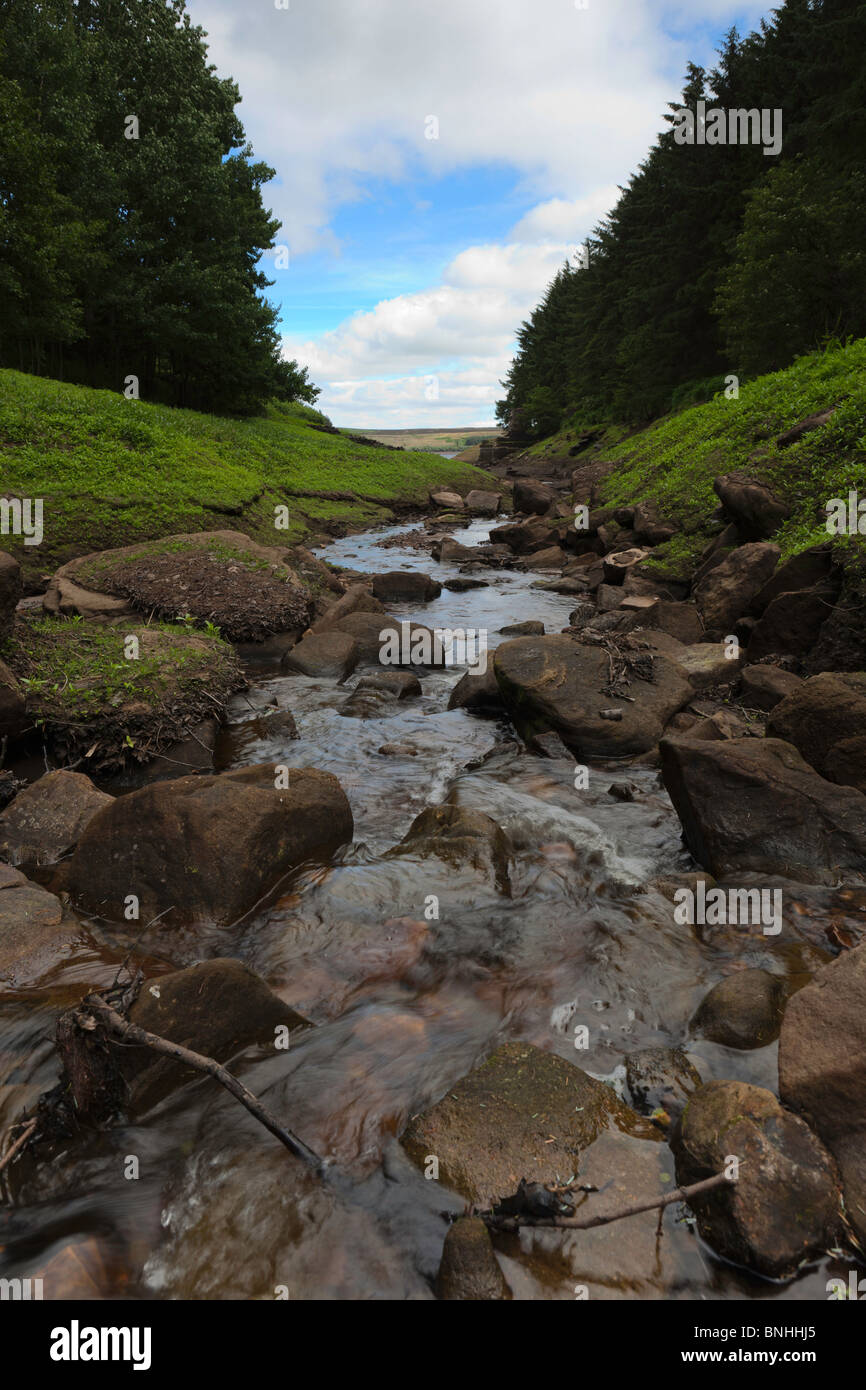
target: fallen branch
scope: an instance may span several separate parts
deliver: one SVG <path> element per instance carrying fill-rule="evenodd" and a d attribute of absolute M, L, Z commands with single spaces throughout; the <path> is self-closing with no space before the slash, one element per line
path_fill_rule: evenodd
<path fill-rule="evenodd" d="M 11 1163 L 15 1156 L 26 1144 L 32 1136 L 37 1126 L 38 1120 L 34 1118 L 25 1124 L 20 1135 L 10 1146 L 0 1161 L 0 1174 Z"/>
<path fill-rule="evenodd" d="M 82 1011 L 92 1015 L 90 1027 L 95 1027 L 94 1020 L 99 1020 L 110 1035 L 125 1043 L 146 1047 L 159 1054 L 171 1058 L 213 1078 L 231 1094 L 294 1155 L 308 1164 L 319 1174 L 324 1169 L 323 1161 L 306 1144 L 280 1123 L 242 1083 L 215 1060 L 152 1033 L 125 1019 L 96 993 L 86 997 L 79 1009 L 79 1022 L 88 1025 L 81 1017 Z"/>
<path fill-rule="evenodd" d="M 695 1197 L 713 1190 L 732 1180 L 723 1172 L 686 1187 L 679 1187 L 657 1198 L 623 1207 L 607 1214 L 588 1217 L 536 1217 L 530 1214 L 522 1215 L 498 1215 L 493 1211 L 478 1213 L 491 1229 L 497 1231 L 512 1231 L 526 1226 L 570 1230 L 583 1230 L 590 1229 L 651 1210 L 662 1209 L 678 1201 L 689 1202 Z"/>

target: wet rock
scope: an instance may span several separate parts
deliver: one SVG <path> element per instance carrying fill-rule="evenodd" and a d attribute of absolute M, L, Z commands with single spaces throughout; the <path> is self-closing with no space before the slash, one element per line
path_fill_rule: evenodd
<path fill-rule="evenodd" d="M 360 658 L 360 648 L 351 634 L 332 628 L 323 632 L 311 633 L 284 655 L 281 664 L 284 670 L 311 677 L 330 678 L 343 681 L 353 672 Z"/>
<path fill-rule="evenodd" d="M 495 516 L 501 508 L 501 498 L 499 494 L 494 492 L 474 489 L 470 491 L 465 498 L 465 509 L 472 514 L 487 516 Z"/>
<path fill-rule="evenodd" d="M 529 1182 L 554 1183 L 576 1173 L 582 1155 L 609 1125 L 640 1135 L 647 1134 L 646 1124 L 618 1098 L 615 1092 L 567 1061 L 521 1041 L 503 1044 L 483 1063 L 451 1087 L 436 1105 L 411 1119 L 401 1141 L 409 1156 L 422 1169 L 429 1154 L 439 1159 L 439 1181 L 472 1202 L 483 1203 L 514 1193 L 522 1177 Z"/>
<path fill-rule="evenodd" d="M 716 876 L 745 872 L 781 875 L 812 883 L 834 883 L 847 876 L 862 880 L 866 872 L 866 796 L 857 791 L 833 785 L 817 775 L 792 745 L 775 738 L 744 739 L 713 743 L 684 739 L 664 739 L 660 745 L 662 778 L 683 826 L 684 838 L 695 858 Z"/>
<path fill-rule="evenodd" d="M 527 747 L 533 754 L 549 758 L 567 760 L 571 763 L 575 762 L 574 758 L 562 741 L 557 733 L 549 731 L 535 734 L 527 741 Z"/>
<path fill-rule="evenodd" d="M 200 722 L 190 730 L 189 736 L 171 745 L 165 754 L 156 754 L 134 777 L 134 785 L 142 785 L 149 781 L 166 780 L 188 775 L 194 772 L 214 772 L 214 756 L 219 725 L 215 719 L 208 719 Z M 290 737 L 299 737 L 296 729 Z"/>
<path fill-rule="evenodd" d="M 160 915 L 164 926 L 233 923 L 261 899 L 287 872 L 309 859 L 325 859 L 353 837 L 353 821 L 349 804 L 336 777 L 313 769 L 287 769 L 288 787 L 278 789 L 273 764 L 245 767 L 217 776 L 192 776 L 149 786 L 114 800 L 92 817 L 68 866 L 67 886 L 76 904 L 114 922 L 123 922 L 127 896 L 136 895 L 142 923 Z"/>
<path fill-rule="evenodd" d="M 485 711 L 501 713 L 504 707 L 501 692 L 491 663 L 489 659 L 485 671 L 481 673 L 466 672 L 455 685 L 450 694 L 447 708 L 450 710 L 463 708 L 474 711 Z"/>
<path fill-rule="evenodd" d="M 584 602 L 579 604 L 569 615 L 569 623 L 572 628 L 580 629 L 592 622 L 596 615 L 596 610 L 595 605 L 591 602 Z"/>
<path fill-rule="evenodd" d="M 769 711 L 789 695 L 793 694 L 803 683 L 802 679 L 792 673 L 768 664 L 760 664 L 746 667 L 741 674 L 741 701 L 747 707 Z"/>
<path fill-rule="evenodd" d="M 525 555 L 549 547 L 553 534 L 549 525 L 536 518 L 526 521 L 510 522 L 491 530 L 490 538 L 493 543 L 506 545 L 514 554 Z"/>
<path fill-rule="evenodd" d="M 450 803 L 427 807 L 415 819 L 403 839 L 386 853 L 385 858 L 408 856 L 415 858 L 435 857 L 450 865 L 459 866 L 466 864 L 491 876 L 502 891 L 507 891 L 509 863 L 513 849 L 507 836 L 492 818 L 484 813 Z"/>
<path fill-rule="evenodd" d="M 752 600 L 768 580 L 776 567 L 780 552 L 778 547 L 766 542 L 756 542 L 742 546 L 731 552 L 702 577 L 696 585 L 693 595 L 702 620 L 709 636 L 723 639 L 731 632 L 734 622 L 746 613 Z"/>
<path fill-rule="evenodd" d="M 436 1283 L 436 1296 L 441 1300 L 462 1300 L 485 1301 L 509 1298 L 509 1289 L 495 1255 L 490 1235 L 484 1221 L 477 1217 L 463 1217 L 449 1227 L 444 1243 L 441 1262 Z"/>
<path fill-rule="evenodd" d="M 46 774 L 19 792 L 9 807 L 0 814 L 0 857 L 10 864 L 28 866 L 55 864 L 74 848 L 88 823 L 101 808 L 112 803 L 113 797 L 98 790 L 87 775 L 72 771 L 59 770 Z"/>
<path fill-rule="evenodd" d="M 413 569 L 374 574 L 372 584 L 373 596 L 384 603 L 399 602 L 427 603 L 441 595 L 442 585 L 427 575 Z"/>
<path fill-rule="evenodd" d="M 703 999 L 692 1021 L 692 1028 L 697 1035 L 724 1046 L 744 1050 L 766 1046 L 779 1036 L 786 997 L 786 988 L 783 980 L 763 969 L 749 969 L 735 972 L 715 985 Z"/>
<path fill-rule="evenodd" d="M 434 560 L 444 563 L 460 563 L 473 560 L 477 558 L 475 550 L 459 542 L 451 537 L 445 537 L 440 540 L 434 541 L 431 547 L 431 554 Z"/>
<path fill-rule="evenodd" d="M 501 635 L 509 637 L 536 636 L 544 635 L 544 626 L 543 622 L 532 620 L 518 623 L 504 627 L 499 630 Z"/>
<path fill-rule="evenodd" d="M 81 926 L 55 895 L 27 879 L 20 871 L 5 864 L 0 864 L 0 982 L 9 987 L 23 986 L 30 983 L 56 962 L 66 946 L 81 935 Z"/>
<path fill-rule="evenodd" d="M 146 981 L 130 1011 L 129 1020 L 137 1026 L 223 1064 L 251 1045 L 274 1048 L 278 1037 L 290 1037 L 295 1031 L 311 1026 L 308 1021 L 281 1001 L 264 980 L 239 961 L 228 958 L 217 958 Z M 131 1109 L 136 1112 L 150 1107 L 173 1089 L 200 1078 L 200 1073 L 172 1059 L 158 1057 L 147 1048 L 128 1045 L 122 1049 L 122 1068 L 131 1090 Z"/>
<path fill-rule="evenodd" d="M 681 1048 L 648 1047 L 629 1054 L 626 1058 L 626 1079 L 632 1103 L 638 1113 L 648 1116 L 662 1110 L 671 1121 L 678 1118 L 691 1094 L 703 1084 L 700 1074 Z"/>
<path fill-rule="evenodd" d="M 824 673 L 799 682 L 794 690 L 773 708 L 767 731 L 769 736 L 790 741 L 814 769 L 830 781 L 866 792 L 866 673 Z"/>
<path fill-rule="evenodd" d="M 343 595 L 334 602 L 330 604 L 324 614 L 314 622 L 310 630 L 314 633 L 324 632 L 334 627 L 342 619 L 355 612 L 385 613 L 384 607 L 364 584 L 356 584 L 349 587 Z"/>
<path fill-rule="evenodd" d="M 768 539 L 790 514 L 790 508 L 778 499 L 766 485 L 740 472 L 735 472 L 715 479 L 713 486 L 726 511 L 734 520 L 742 537 L 748 541 L 758 541 Z"/>
<path fill-rule="evenodd" d="M 513 503 L 514 511 L 520 513 L 529 513 L 543 516 L 548 512 L 555 500 L 555 495 L 552 489 L 545 484 L 529 479 L 516 480 L 513 486 Z"/>
<path fill-rule="evenodd" d="M 461 593 L 471 591 L 476 589 L 489 587 L 489 581 L 466 576 L 462 576 L 443 581 L 443 587 L 449 591 Z"/>
<path fill-rule="evenodd" d="M 713 1081 L 697 1090 L 687 1103 L 678 1132 L 671 1138 L 677 1159 L 677 1180 L 685 1186 L 724 1171 L 732 1155 L 739 1160 L 739 1178 L 691 1201 L 702 1237 L 722 1256 L 774 1279 L 793 1274 L 801 1262 L 825 1250 L 840 1230 L 838 1172 L 829 1152 L 802 1120 L 783 1109 L 770 1091 L 735 1081 Z"/>
<path fill-rule="evenodd" d="M 847 1214 L 861 1242 L 866 1241 L 866 946 L 858 946 L 821 968 L 807 985 L 791 998 L 782 1027 L 779 1050 L 779 1091 L 783 1103 L 802 1116 L 834 1153 L 842 1174 Z"/>
<path fill-rule="evenodd" d="M 566 636 L 518 639 L 501 644 L 495 652 L 493 666 L 507 709 L 523 738 L 552 728 L 578 756 L 603 756 L 644 753 L 657 743 L 669 718 L 686 702 L 694 690 L 679 666 L 653 646 L 653 633 L 646 633 L 633 648 L 628 638 L 622 639 L 623 661 L 632 663 L 628 694 L 633 697 L 618 723 L 600 718 L 599 711 L 610 706 L 611 696 L 605 693 L 610 677 L 610 660 L 606 648 Z"/>
<path fill-rule="evenodd" d="M 420 695 L 422 691 L 420 682 L 413 673 L 406 671 L 384 671 L 371 675 L 361 677 L 346 701 L 338 708 L 337 713 L 344 717 L 367 718 L 380 717 L 395 712 L 398 701 Z"/>
<path fill-rule="evenodd" d="M 13 626 L 15 611 L 24 591 L 20 565 L 16 559 L 3 549 L 0 553 L 0 641 L 8 636 Z"/>
<path fill-rule="evenodd" d="M 23 689 L 14 674 L 4 662 L 0 661 L 0 737 L 16 738 L 22 733 L 27 723 L 26 701 Z"/>
<path fill-rule="evenodd" d="M 386 756 L 417 756 L 418 750 L 414 745 L 403 743 L 387 743 L 380 746 L 377 750 L 379 754 Z"/>

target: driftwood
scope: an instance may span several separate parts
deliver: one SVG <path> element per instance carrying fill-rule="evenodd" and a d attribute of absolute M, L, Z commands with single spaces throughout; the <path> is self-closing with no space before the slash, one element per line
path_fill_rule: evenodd
<path fill-rule="evenodd" d="M 125 1019 L 97 993 L 86 997 L 76 1012 L 78 1026 L 88 1031 L 95 1030 L 100 1024 L 107 1034 L 118 1041 L 137 1046 L 144 1046 L 161 1055 L 171 1058 L 213 1078 L 232 1095 L 295 1156 L 307 1163 L 320 1174 L 324 1167 L 323 1160 L 301 1140 L 279 1122 L 243 1084 L 215 1060 L 152 1033 Z"/>
<path fill-rule="evenodd" d="M 536 1214 L 533 1208 L 540 1209 L 538 1198 L 530 1199 L 526 1211 L 508 1212 L 507 1204 L 515 1199 L 506 1199 L 506 1213 L 502 1213 L 496 1209 L 485 1212 L 478 1212 L 491 1231 L 500 1232 L 514 1231 L 523 1227 L 552 1228 L 566 1230 L 585 1230 L 608 1224 L 650 1210 L 662 1209 L 675 1202 L 682 1201 L 687 1203 L 694 1198 L 718 1188 L 732 1180 L 723 1172 L 689 1186 L 679 1187 L 657 1198 L 625 1206 L 606 1215 L 579 1217 L 575 1216 Z"/>

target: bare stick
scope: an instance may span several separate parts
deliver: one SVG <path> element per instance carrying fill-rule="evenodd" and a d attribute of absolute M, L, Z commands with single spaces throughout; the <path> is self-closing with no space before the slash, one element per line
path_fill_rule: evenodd
<path fill-rule="evenodd" d="M 590 1229 L 650 1210 L 661 1209 L 677 1201 L 688 1202 L 695 1197 L 715 1189 L 732 1180 L 723 1172 L 686 1187 L 680 1187 L 651 1200 L 623 1207 L 608 1214 L 589 1217 L 574 1217 L 536 1218 L 521 1216 L 498 1217 L 492 1213 L 482 1214 L 487 1224 L 498 1230 L 513 1230 L 522 1226 L 543 1227 L 568 1230 Z"/>
<path fill-rule="evenodd" d="M 301 1140 L 279 1122 L 243 1084 L 215 1060 L 197 1053 L 150 1032 L 126 1020 L 98 995 L 88 995 L 81 1006 L 98 1017 L 112 1035 L 128 1043 L 146 1047 L 214 1078 L 231 1094 L 293 1154 L 321 1173 L 324 1166 L 322 1160 Z"/>
<path fill-rule="evenodd" d="M 16 1154 L 21 1150 L 31 1137 L 37 1126 L 37 1120 L 34 1118 L 25 1125 L 20 1135 L 11 1145 L 5 1155 L 0 1160 L 0 1174 L 11 1163 Z"/>

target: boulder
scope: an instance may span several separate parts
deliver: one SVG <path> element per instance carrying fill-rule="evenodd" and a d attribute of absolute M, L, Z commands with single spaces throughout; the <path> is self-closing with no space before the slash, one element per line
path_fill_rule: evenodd
<path fill-rule="evenodd" d="M 721 642 L 710 643 L 698 642 L 682 648 L 676 652 L 675 658 L 680 666 L 685 670 L 695 690 L 700 691 L 719 685 L 730 683 L 737 676 L 742 660 L 742 654 L 739 650 L 736 656 L 728 656 L 725 643 Z"/>
<path fill-rule="evenodd" d="M 20 871 L 5 864 L 0 864 L 0 983 L 9 988 L 25 987 L 57 963 L 58 958 L 71 943 L 81 936 L 81 926 L 55 895 L 27 879 Z"/>
<path fill-rule="evenodd" d="M 568 635 L 517 639 L 498 646 L 492 663 L 505 705 L 524 739 L 549 728 L 560 734 L 565 744 L 581 757 L 629 755 L 646 752 L 657 743 L 669 718 L 689 700 L 694 690 L 681 668 L 653 644 L 653 633 L 644 633 L 639 640 L 626 636 L 617 640 L 632 702 L 618 700 L 608 692 L 611 659 L 606 648 Z M 616 722 L 603 717 L 600 712 L 620 704 L 623 718 Z"/>
<path fill-rule="evenodd" d="M 384 603 L 399 602 L 426 603 L 438 597 L 442 590 L 442 585 L 429 576 L 418 571 L 400 570 L 373 575 L 372 590 L 374 597 Z"/>
<path fill-rule="evenodd" d="M 793 1275 L 802 1262 L 821 1253 L 834 1243 L 841 1228 L 838 1172 L 830 1153 L 801 1119 L 783 1109 L 770 1091 L 737 1081 L 713 1081 L 694 1092 L 686 1105 L 678 1131 L 673 1136 L 678 1183 L 687 1186 L 725 1170 L 732 1157 L 739 1161 L 737 1179 L 691 1200 L 701 1235 L 719 1255 L 773 1279 Z"/>
<path fill-rule="evenodd" d="M 660 745 L 662 778 L 683 826 L 683 836 L 694 857 L 716 877 L 741 872 L 784 875 L 806 883 L 835 883 L 844 878 L 866 879 L 866 796 L 850 788 L 833 785 L 817 775 L 792 745 L 777 738 L 747 738 L 718 742 L 697 741 L 687 736 L 663 740 Z"/>
<path fill-rule="evenodd" d="M 704 639 L 704 628 L 696 605 L 689 601 L 668 601 L 661 598 L 653 607 L 648 619 L 648 625 L 675 638 L 684 644 L 701 643 Z"/>
<path fill-rule="evenodd" d="M 489 491 L 474 489 L 468 493 L 465 499 L 465 507 L 468 512 L 484 516 L 495 516 L 500 509 L 501 501 L 500 494 Z"/>
<path fill-rule="evenodd" d="M 311 631 L 315 633 L 323 632 L 333 627 L 343 618 L 355 612 L 384 613 L 385 609 L 378 599 L 373 596 L 366 585 L 356 584 L 349 587 L 342 596 L 328 606 L 324 614 L 312 624 Z"/>
<path fill-rule="evenodd" d="M 529 521 L 511 522 L 493 529 L 490 534 L 491 542 L 506 545 L 515 554 L 526 555 L 538 550 L 549 548 L 553 535 L 550 527 L 536 518 Z"/>
<path fill-rule="evenodd" d="M 474 560 L 478 557 L 474 548 L 463 545 L 452 537 L 445 537 L 440 540 L 434 541 L 431 547 L 432 558 L 442 563 L 461 563 Z"/>
<path fill-rule="evenodd" d="M 792 673 L 768 664 L 760 664 L 746 667 L 741 671 L 741 701 L 746 707 L 770 711 L 789 695 L 793 694 L 803 683 L 802 679 Z"/>
<path fill-rule="evenodd" d="M 264 980 L 239 961 L 228 958 L 217 958 L 145 981 L 128 1017 L 133 1024 L 223 1064 L 249 1046 L 274 1047 L 278 1036 L 311 1026 L 307 1021 L 280 1000 Z M 136 1112 L 149 1108 L 166 1094 L 189 1081 L 200 1079 L 200 1073 L 174 1060 L 157 1056 L 147 1048 L 129 1045 L 120 1050 L 124 1075 L 131 1088 L 130 1108 Z"/>
<path fill-rule="evenodd" d="M 715 479 L 713 487 L 725 510 L 734 520 L 743 539 L 750 541 L 763 540 L 771 536 L 790 514 L 790 508 L 776 497 L 767 485 L 739 471 Z"/>
<path fill-rule="evenodd" d="M 646 1135 L 648 1126 L 618 1098 L 615 1092 L 571 1063 L 524 1042 L 508 1042 L 452 1087 L 433 1107 L 411 1119 L 401 1141 L 410 1158 L 423 1169 L 427 1155 L 436 1155 L 439 1161 L 439 1181 L 473 1203 L 488 1202 L 514 1193 L 522 1177 L 529 1183 L 557 1183 L 577 1171 L 581 1156 L 610 1124 L 628 1133 Z"/>
<path fill-rule="evenodd" d="M 284 670 L 311 677 L 332 678 L 343 681 L 353 672 L 361 656 L 359 646 L 349 633 L 332 627 L 324 632 L 311 633 L 284 654 L 281 664 Z M 381 619 L 376 615 L 370 615 L 380 627 Z"/>
<path fill-rule="evenodd" d="M 435 506 L 448 511 L 462 512 L 464 508 L 463 498 L 458 493 L 445 489 L 438 489 L 429 493 L 430 500 Z"/>
<path fill-rule="evenodd" d="M 841 673 L 823 673 L 800 682 L 795 689 L 773 708 L 768 726 L 768 735 L 790 742 L 814 769 L 828 780 L 866 793 L 866 673 Z"/>
<path fill-rule="evenodd" d="M 746 613 L 752 600 L 767 581 L 774 570 L 780 554 L 779 548 L 765 541 L 744 545 L 731 552 L 699 580 L 693 595 L 702 620 L 710 636 L 724 637 L 731 632 L 734 622 Z"/>
<path fill-rule="evenodd" d="M 292 869 L 309 860 L 324 860 L 353 837 L 353 820 L 349 804 L 336 777 L 313 769 L 287 769 L 288 787 L 278 789 L 273 764 L 244 767 L 218 776 L 192 776 L 155 784 L 115 799 L 95 814 L 84 830 L 68 869 L 66 884 L 73 900 L 84 909 L 115 922 L 123 922 L 128 895 L 136 895 L 142 923 L 158 916 L 165 927 L 210 923 L 227 926 L 245 914 Z"/>
<path fill-rule="evenodd" d="M 539 636 L 544 635 L 544 626 L 543 622 L 532 620 L 509 625 L 500 629 L 500 635 L 510 637 L 533 636 Z"/>
<path fill-rule="evenodd" d="M 529 479 L 516 480 L 513 486 L 513 508 L 516 513 L 527 513 L 542 516 L 548 512 L 555 500 L 555 495 L 552 489 L 543 483 Z"/>
<path fill-rule="evenodd" d="M 629 1054 L 626 1058 L 626 1079 L 632 1103 L 638 1113 L 649 1116 L 661 1110 L 671 1121 L 679 1117 L 689 1097 L 703 1083 L 700 1074 L 681 1048 L 649 1047 Z"/>
<path fill-rule="evenodd" d="M 504 708 L 501 694 L 492 663 L 488 661 L 485 671 L 479 675 L 467 671 L 458 681 L 450 693 L 447 709 L 467 709 L 471 711 L 489 711 L 495 713 L 502 713 Z"/>
<path fill-rule="evenodd" d="M 44 775 L 18 793 L 13 801 L 0 815 L 0 858 L 13 865 L 35 866 L 55 864 L 75 847 L 83 831 L 98 811 L 113 802 L 113 797 L 98 790 L 86 775 L 74 771 L 58 770 Z"/>
<path fill-rule="evenodd" d="M 447 1229 L 436 1285 L 436 1297 L 441 1300 L 491 1301 L 509 1298 L 510 1291 L 496 1258 L 490 1234 L 484 1221 L 478 1217 L 462 1217 Z"/>
<path fill-rule="evenodd" d="M 819 970 L 809 984 L 792 996 L 782 1026 L 779 1049 L 779 1093 L 784 1104 L 799 1113 L 834 1153 L 842 1174 L 847 1214 L 862 1244 L 866 1241 L 866 945 L 845 952 Z"/>
<path fill-rule="evenodd" d="M 534 570 L 561 570 L 565 564 L 567 559 L 565 551 L 559 546 L 549 546 L 531 553 L 525 560 L 524 564 L 527 569 Z"/>
<path fill-rule="evenodd" d="M 716 984 L 702 1000 L 692 1021 L 692 1029 L 697 1035 L 724 1046 L 744 1050 L 765 1046 L 774 1041 L 779 1035 L 786 997 L 784 980 L 763 969 L 754 968 L 737 971 Z"/>
<path fill-rule="evenodd" d="M 668 541 L 677 533 L 679 528 L 673 523 L 663 518 L 656 504 L 648 501 L 638 502 L 633 511 L 631 524 L 635 541 L 639 545 L 657 546 Z M 617 521 L 621 517 L 617 510 Z"/>
<path fill-rule="evenodd" d="M 0 550 L 0 640 L 5 639 L 11 631 L 14 621 L 16 607 L 23 594 L 23 584 L 20 565 L 16 559 L 5 550 Z"/>
<path fill-rule="evenodd" d="M 772 601 L 784 593 L 791 593 L 812 589 L 817 585 L 830 584 L 838 592 L 840 575 L 834 563 L 831 545 L 825 543 L 801 552 L 778 566 L 769 580 L 758 592 L 752 600 L 750 611 L 757 616 L 761 616 Z"/>
<path fill-rule="evenodd" d="M 835 599 L 835 590 L 825 584 L 810 589 L 781 594 L 771 600 L 751 632 L 748 642 L 748 660 L 755 663 L 771 656 L 788 655 L 802 657 L 812 649 L 818 641 L 822 626 L 831 613 Z"/>
<path fill-rule="evenodd" d="M 484 813 L 450 803 L 443 803 L 425 809 L 415 818 L 403 839 L 386 853 L 386 858 L 409 856 L 415 858 L 435 857 L 454 867 L 469 865 L 491 877 L 502 891 L 508 891 L 508 870 L 512 849 L 509 839 L 495 821 Z"/>

